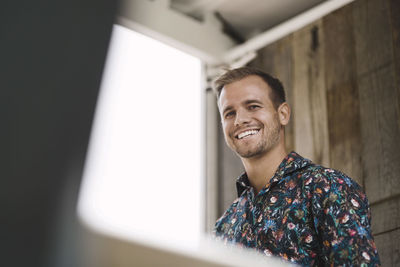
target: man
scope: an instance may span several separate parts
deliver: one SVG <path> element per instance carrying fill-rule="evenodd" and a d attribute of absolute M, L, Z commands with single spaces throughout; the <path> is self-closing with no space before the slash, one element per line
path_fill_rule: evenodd
<path fill-rule="evenodd" d="M 238 178 L 237 183 L 238 197 L 217 222 L 214 231 L 217 239 L 256 249 L 265 254 L 279 256 L 286 260 L 305 266 L 376 266 L 380 264 L 378 255 L 370 229 L 370 212 L 367 198 L 361 187 L 343 173 L 317 165 L 293 152 L 286 154 L 285 145 L 284 126 L 290 122 L 290 107 L 285 101 L 285 93 L 280 81 L 257 69 L 244 67 L 228 71 L 216 80 L 215 86 L 225 139 L 229 147 L 238 154 L 244 165 L 245 173 Z"/>

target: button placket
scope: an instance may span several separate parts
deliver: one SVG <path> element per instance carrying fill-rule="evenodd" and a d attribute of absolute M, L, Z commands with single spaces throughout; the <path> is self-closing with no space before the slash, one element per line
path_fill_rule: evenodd
<path fill-rule="evenodd" d="M 271 183 L 267 184 L 264 189 L 261 190 L 257 196 L 255 196 L 254 201 L 254 206 L 252 214 L 252 219 L 254 223 L 253 226 L 254 231 L 257 232 L 261 231 L 264 228 L 265 222 L 264 207 L 269 203 L 265 203 L 269 201 L 268 195 L 271 193 L 271 189 L 277 184 L 278 180 L 271 179 Z M 257 240 L 257 235 L 256 238 Z"/>

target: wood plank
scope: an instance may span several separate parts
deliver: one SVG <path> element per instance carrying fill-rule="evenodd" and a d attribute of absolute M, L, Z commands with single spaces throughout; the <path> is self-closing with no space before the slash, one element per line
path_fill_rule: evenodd
<path fill-rule="evenodd" d="M 381 262 L 381 267 L 394 267 L 399 266 L 400 262 L 400 229 L 379 235 L 375 235 L 374 238 L 377 247 Z"/>
<path fill-rule="evenodd" d="M 255 67 L 259 68 L 272 75 L 274 75 L 274 64 L 276 48 L 276 43 L 280 41 L 277 41 L 257 51 L 258 55 L 257 58 L 252 61 L 249 65 Z"/>
<path fill-rule="evenodd" d="M 369 76 L 360 77 L 358 84 L 359 88 L 360 104 L 361 136 L 362 142 L 362 167 L 364 178 L 364 184 L 367 180 L 372 181 L 377 178 L 377 185 L 379 188 L 379 182 L 382 182 L 382 179 L 379 179 L 383 165 L 381 162 L 382 148 L 381 144 L 378 140 L 380 135 L 379 121 L 376 115 L 376 94 L 374 89 L 371 85 L 371 79 Z M 374 185 L 368 186 L 363 185 L 371 204 L 379 200 L 381 191 L 374 187 Z"/>
<path fill-rule="evenodd" d="M 400 105 L 400 21 L 399 17 L 400 11 L 400 1 L 396 0 L 390 0 L 390 8 L 391 22 L 392 30 L 394 57 L 395 65 L 396 83 L 398 91 L 398 105 Z M 400 115 L 399 113 L 398 120 L 398 124 L 400 128 Z"/>
<path fill-rule="evenodd" d="M 396 0 L 390 0 L 389 6 L 390 18 L 393 42 L 394 58 L 396 59 L 400 59 L 400 21 L 399 17 L 400 11 L 400 1 Z"/>
<path fill-rule="evenodd" d="M 390 17 L 390 9 L 389 0 L 366 0 L 364 1 L 358 1 L 354 2 L 354 10 L 353 15 L 354 31 L 357 60 L 357 71 L 359 75 L 364 74 L 376 68 L 389 63 L 393 59 L 392 36 Z M 398 12 L 396 15 L 398 21 Z"/>
<path fill-rule="evenodd" d="M 359 99 L 356 78 L 356 61 L 354 51 L 354 41 L 352 27 L 352 5 L 349 5 L 334 12 L 323 18 L 324 41 L 325 53 L 325 77 L 327 92 L 327 100 L 328 122 L 331 166 L 344 172 L 362 185 L 363 184 L 361 168 L 361 155 Z"/>
<path fill-rule="evenodd" d="M 400 131 L 398 123 L 399 115 L 398 92 L 395 82 L 394 66 L 391 64 L 372 73 L 368 76 L 361 77 L 359 81 L 361 118 L 363 153 L 362 158 L 362 165 L 365 176 L 365 189 L 369 198 L 372 203 L 395 195 L 400 194 L 400 185 L 399 181 L 400 169 L 400 143 L 399 141 Z"/>
<path fill-rule="evenodd" d="M 293 35 L 289 35 L 275 43 L 274 50 L 274 61 L 273 72 L 276 77 L 281 81 L 285 89 L 286 99 L 291 108 L 293 105 L 293 58 L 292 53 Z M 290 123 L 285 127 L 285 142 L 287 151 L 291 151 L 295 150 L 294 139 L 294 121 L 292 116 Z"/>
<path fill-rule="evenodd" d="M 357 85 L 353 82 L 343 85 L 335 90 L 328 91 L 328 113 L 329 119 L 328 123 L 330 131 L 329 130 L 330 151 L 331 167 L 340 170 L 345 173 L 361 185 L 363 185 L 363 181 L 361 165 L 361 158 L 360 129 L 359 121 L 358 98 Z"/>
<path fill-rule="evenodd" d="M 353 80 L 355 76 L 356 64 L 354 46 L 352 10 L 352 5 L 347 5 L 328 15 L 323 18 L 323 28 L 325 43 L 325 54 L 326 87 L 328 91 L 336 88 L 341 85 Z"/>
<path fill-rule="evenodd" d="M 372 218 L 371 223 L 372 221 L 372 229 L 374 234 L 379 234 L 385 232 L 394 230 L 400 228 L 400 194 L 398 197 L 390 199 L 386 201 L 375 204 L 370 205 L 371 209 Z"/>
<path fill-rule="evenodd" d="M 293 59 L 294 63 L 293 78 L 293 115 L 295 130 L 295 146 L 297 151 L 304 156 L 310 158 L 315 162 L 326 166 L 330 166 L 329 153 L 329 138 L 327 118 L 325 81 L 324 70 L 324 46 L 322 26 L 322 19 L 294 33 L 293 42 Z"/>
<path fill-rule="evenodd" d="M 307 53 L 309 45 L 308 44 L 307 35 L 294 33 L 293 51 L 294 65 L 293 82 L 294 86 L 293 95 L 293 113 L 294 129 L 295 135 L 294 140 L 296 151 L 305 157 L 314 160 L 314 146 L 313 139 L 311 107 L 308 74 Z"/>
<path fill-rule="evenodd" d="M 308 39 L 309 43 L 309 65 L 308 76 L 310 91 L 311 108 L 314 142 L 314 161 L 325 166 L 329 166 L 330 162 L 329 137 L 328 124 L 327 97 L 325 83 L 325 75 L 324 36 L 322 24 L 322 20 L 318 20 L 310 30 Z"/>

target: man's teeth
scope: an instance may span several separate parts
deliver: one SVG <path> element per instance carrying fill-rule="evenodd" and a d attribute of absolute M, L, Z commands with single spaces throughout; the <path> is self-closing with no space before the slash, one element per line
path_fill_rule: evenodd
<path fill-rule="evenodd" d="M 244 131 L 246 132 L 241 133 L 238 135 L 238 139 L 242 139 L 242 138 L 247 136 L 256 134 L 258 131 L 259 130 L 247 130 L 249 131 Z"/>

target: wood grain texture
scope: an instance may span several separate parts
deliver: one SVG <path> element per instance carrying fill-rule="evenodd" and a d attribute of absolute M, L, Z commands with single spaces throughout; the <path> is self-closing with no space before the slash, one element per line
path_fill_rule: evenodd
<path fill-rule="evenodd" d="M 385 232 L 394 230 L 400 228 L 400 195 L 396 197 L 383 202 L 371 205 L 372 223 L 372 229 L 374 235 L 378 235 Z"/>
<path fill-rule="evenodd" d="M 344 172 L 360 184 L 363 184 L 361 166 L 361 143 L 359 101 L 358 91 L 356 79 L 356 75 L 354 47 L 354 41 L 352 27 L 352 6 L 348 5 L 323 18 L 323 25 L 325 44 L 325 77 L 327 93 L 327 104 L 328 120 L 331 166 Z"/>
<path fill-rule="evenodd" d="M 396 267 L 400 265 L 400 229 L 385 233 L 380 235 L 376 235 L 374 239 L 377 247 L 381 262 L 381 267 Z"/>
<path fill-rule="evenodd" d="M 400 56 L 400 21 L 399 17 L 400 11 L 400 1 L 396 0 L 390 0 L 389 6 L 390 18 L 391 27 L 392 33 L 393 42 L 394 58 L 399 60 Z"/>
<path fill-rule="evenodd" d="M 361 164 L 361 152 L 359 120 L 359 114 L 357 102 L 358 102 L 358 93 L 356 89 L 356 83 L 350 83 L 342 85 L 339 89 L 328 91 L 328 113 L 329 119 L 328 123 L 329 127 L 330 155 L 331 163 L 331 167 L 340 170 L 345 173 L 356 181 L 361 185 L 363 185 Z"/>
<path fill-rule="evenodd" d="M 362 164 L 364 172 L 365 186 L 366 191 L 371 203 L 385 199 L 395 195 L 400 194 L 400 144 L 399 140 L 400 134 L 400 130 L 397 123 L 399 114 L 398 91 L 396 86 L 394 64 L 389 64 L 383 68 L 379 69 L 367 76 L 364 76 L 359 79 L 361 121 L 362 133 L 362 145 L 363 149 L 362 160 Z"/>
<path fill-rule="evenodd" d="M 301 31 L 294 34 L 293 55 L 295 64 L 294 65 L 294 74 L 293 78 L 294 82 L 294 86 L 293 95 L 294 99 L 293 104 L 293 112 L 295 139 L 294 138 L 296 151 L 306 158 L 314 159 L 314 145 L 313 140 L 314 140 L 312 124 L 312 120 L 310 95 L 308 71 L 309 68 L 308 55 L 309 46 L 308 35 Z"/>
<path fill-rule="evenodd" d="M 394 55 L 393 56 L 395 65 L 396 83 L 398 95 L 398 100 L 397 104 L 400 105 L 400 21 L 399 17 L 400 11 L 400 1 L 396 0 L 390 0 L 390 13 L 392 30 L 393 46 L 393 51 Z M 398 120 L 398 126 L 400 129 L 400 115 L 399 113 Z"/>
<path fill-rule="evenodd" d="M 330 14 L 323 18 L 323 28 L 325 44 L 325 58 L 326 84 L 327 90 L 333 90 L 350 81 L 354 80 L 356 67 L 353 30 L 352 31 L 353 23 L 353 12 L 352 5 L 348 5 Z"/>
<path fill-rule="evenodd" d="M 249 66 L 259 68 L 268 73 L 272 75 L 274 75 L 274 63 L 276 47 L 276 42 L 267 46 L 257 51 L 258 56 L 251 62 L 250 61 Z"/>
<path fill-rule="evenodd" d="M 357 63 L 357 71 L 359 75 L 364 74 L 391 61 L 393 57 L 392 36 L 390 17 L 390 9 L 389 0 L 365 0 L 361 1 L 356 1 L 354 4 L 353 20 Z"/>
<path fill-rule="evenodd" d="M 329 153 L 329 145 L 328 122 L 326 104 L 326 97 L 324 63 L 324 43 L 322 27 L 322 21 L 320 20 L 296 32 L 293 38 L 293 59 L 294 63 L 293 78 L 293 94 L 294 98 L 293 102 L 293 116 L 295 128 L 295 149 L 302 155 L 311 159 L 315 162 L 326 166 L 330 166 Z"/>
<path fill-rule="evenodd" d="M 290 107 L 293 107 L 293 58 L 292 53 L 293 35 L 290 35 L 277 42 L 275 46 L 274 59 L 274 65 L 273 72 L 276 77 L 281 81 L 285 89 L 286 96 L 286 100 Z M 295 150 L 294 139 L 294 126 L 295 122 L 292 116 L 290 122 L 285 128 L 285 143 L 287 151 Z"/>

